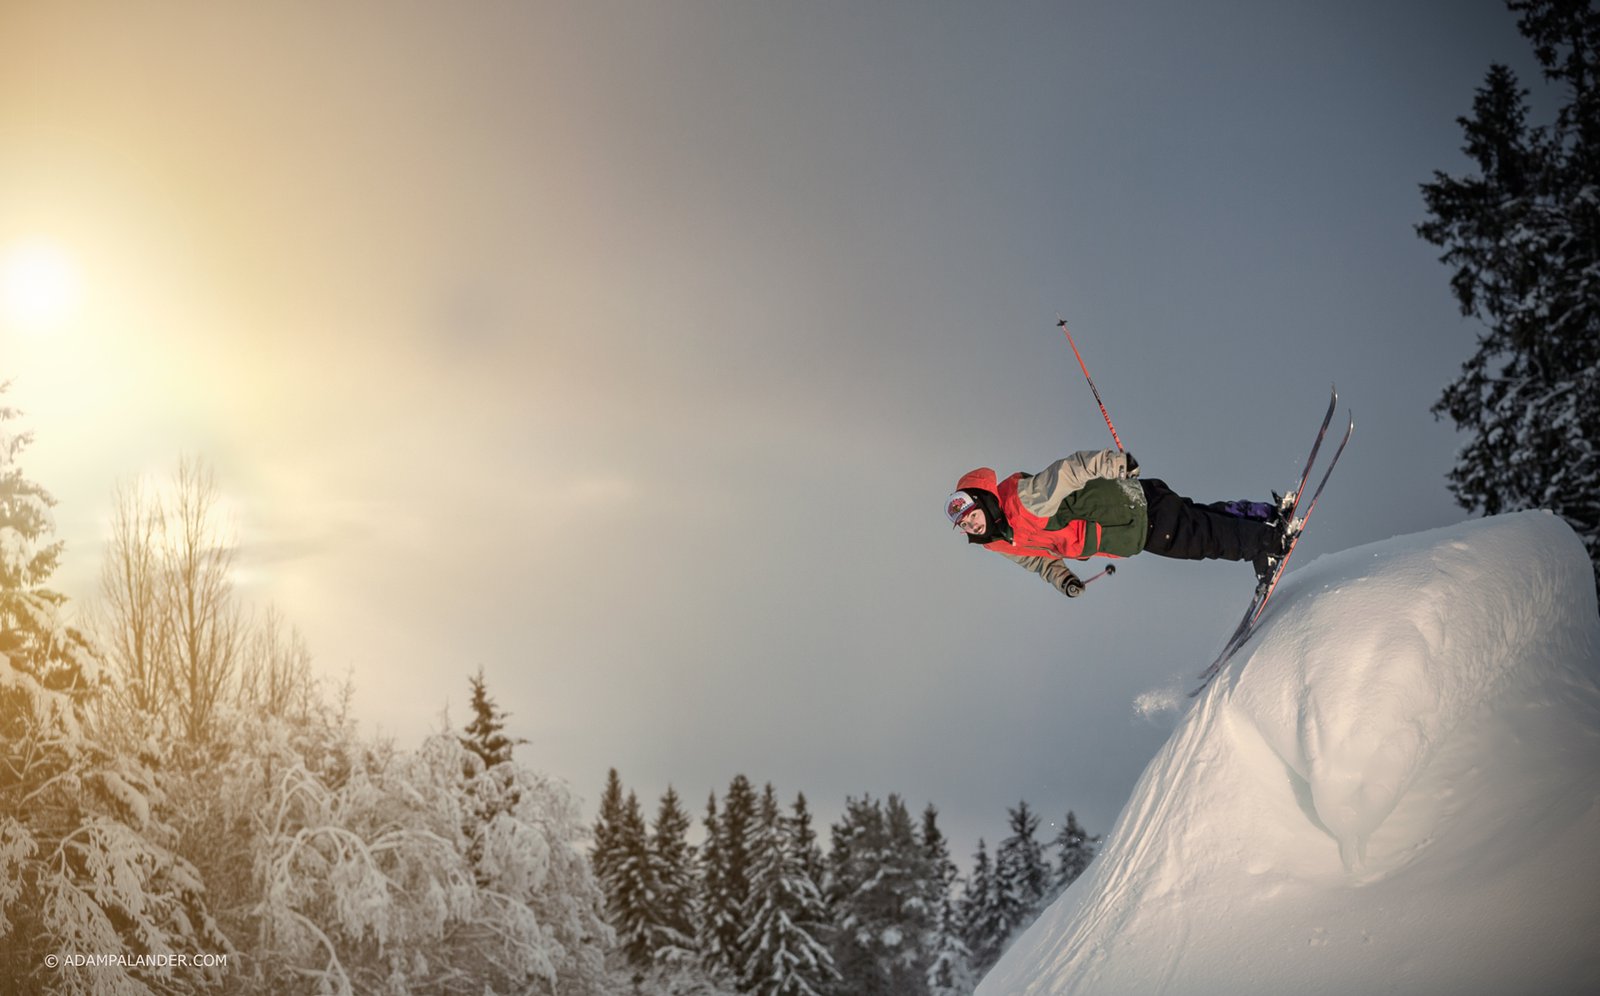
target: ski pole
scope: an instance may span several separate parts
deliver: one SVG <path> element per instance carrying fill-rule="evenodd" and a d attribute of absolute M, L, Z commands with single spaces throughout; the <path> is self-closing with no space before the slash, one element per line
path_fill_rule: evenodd
<path fill-rule="evenodd" d="M 1119 451 L 1125 451 L 1107 410 L 1091 377 L 1064 319 L 1058 314 L 1058 325 L 1066 335 L 1073 352 L 1078 361 L 1117 447 Z"/>

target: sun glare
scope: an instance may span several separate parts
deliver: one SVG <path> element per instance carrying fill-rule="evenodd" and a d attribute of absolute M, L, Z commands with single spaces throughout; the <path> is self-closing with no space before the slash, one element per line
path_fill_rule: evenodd
<path fill-rule="evenodd" d="M 70 316 L 78 301 L 79 287 L 77 270 L 69 256 L 54 245 L 31 243 L 11 247 L 0 258 L 0 315 L 6 323 L 27 331 L 48 331 L 58 326 Z"/>

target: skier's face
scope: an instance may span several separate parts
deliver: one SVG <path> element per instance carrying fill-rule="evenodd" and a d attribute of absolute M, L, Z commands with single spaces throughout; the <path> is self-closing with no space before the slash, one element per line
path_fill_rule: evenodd
<path fill-rule="evenodd" d="M 974 507 L 965 514 L 958 522 L 958 527 L 965 533 L 972 535 L 982 535 L 987 527 L 986 515 L 980 507 Z"/>

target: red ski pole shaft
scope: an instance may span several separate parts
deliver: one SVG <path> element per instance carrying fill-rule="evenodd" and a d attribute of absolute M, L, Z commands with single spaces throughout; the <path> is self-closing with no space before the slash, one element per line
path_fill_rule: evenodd
<path fill-rule="evenodd" d="M 1072 350 L 1089 385 L 1115 443 L 1119 451 L 1125 451 L 1110 416 L 1090 375 L 1065 321 L 1058 316 L 1058 325 L 1067 337 Z"/>

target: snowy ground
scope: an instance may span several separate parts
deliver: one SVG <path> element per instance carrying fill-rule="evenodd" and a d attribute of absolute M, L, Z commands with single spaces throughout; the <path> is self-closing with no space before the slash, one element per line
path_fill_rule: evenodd
<path fill-rule="evenodd" d="M 978 989 L 979 996 L 1019 994 L 1485 994 L 1600 993 L 1600 623 L 1589 562 L 1575 534 L 1553 515 L 1532 512 L 1480 520 L 1321 558 L 1287 576 L 1256 636 L 1197 701 L 1144 773 L 1093 868 L 1021 937 Z"/>

